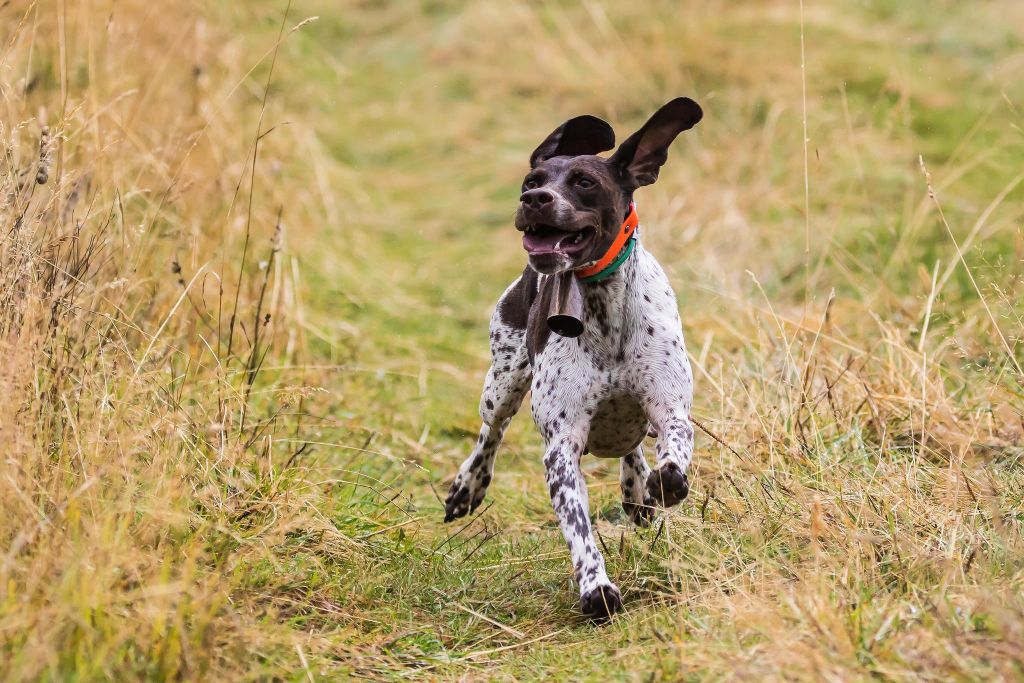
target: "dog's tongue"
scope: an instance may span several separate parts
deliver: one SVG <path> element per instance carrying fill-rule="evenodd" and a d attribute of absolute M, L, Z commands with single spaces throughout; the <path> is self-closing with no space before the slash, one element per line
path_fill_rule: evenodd
<path fill-rule="evenodd" d="M 531 253 L 544 253 L 556 251 L 560 241 L 572 235 L 569 231 L 564 231 L 551 228 L 536 232 L 527 232 L 523 234 L 523 245 L 525 250 Z"/>

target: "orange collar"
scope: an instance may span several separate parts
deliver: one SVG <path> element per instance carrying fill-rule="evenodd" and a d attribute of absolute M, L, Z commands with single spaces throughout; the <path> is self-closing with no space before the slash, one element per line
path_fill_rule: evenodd
<path fill-rule="evenodd" d="M 630 212 L 622 224 L 620 231 L 604 255 L 593 265 L 574 271 L 578 279 L 584 280 L 593 278 L 592 282 L 603 278 L 594 277 L 600 275 L 609 276 L 621 263 L 620 257 L 628 256 L 627 243 L 633 235 L 638 225 L 639 221 L 634 202 L 629 205 Z M 607 273 L 601 273 L 610 266 L 615 266 Z"/>

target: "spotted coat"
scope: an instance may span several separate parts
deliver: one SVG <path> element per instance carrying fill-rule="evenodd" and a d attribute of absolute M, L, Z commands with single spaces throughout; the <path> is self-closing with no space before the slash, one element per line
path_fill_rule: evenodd
<path fill-rule="evenodd" d="M 504 431 L 528 391 L 532 389 L 532 414 L 545 444 L 544 463 L 548 491 L 562 532 L 568 544 L 584 613 L 600 616 L 615 612 L 621 605 L 620 593 L 607 575 L 604 560 L 594 539 L 587 490 L 579 464 L 584 453 L 621 458 L 620 484 L 623 508 L 636 524 L 647 524 L 656 505 L 673 506 L 685 498 L 688 490 L 687 470 L 692 459 L 694 435 L 690 420 L 693 383 L 674 292 L 657 260 L 638 243 L 633 254 L 611 277 L 599 282 L 582 285 L 584 301 L 584 333 L 575 339 L 553 335 L 531 364 L 525 343 L 526 314 L 543 277 L 529 268 L 503 293 L 490 324 L 490 343 L 493 362 L 485 381 L 479 410 L 483 423 L 474 448 L 457 473 L 446 502 L 446 520 L 462 517 L 479 506 L 491 481 L 496 451 Z M 649 468 L 640 443 L 649 432 L 656 433 L 656 466 Z"/>

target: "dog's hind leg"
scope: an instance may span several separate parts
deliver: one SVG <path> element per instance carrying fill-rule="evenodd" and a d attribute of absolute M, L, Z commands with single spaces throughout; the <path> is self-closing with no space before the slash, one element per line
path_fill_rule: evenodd
<path fill-rule="evenodd" d="M 495 456 L 505 430 L 519 408 L 532 380 L 532 373 L 525 344 L 525 331 L 508 325 L 497 310 L 491 322 L 491 342 L 492 364 L 485 381 L 479 410 L 483 423 L 472 451 L 462 464 L 450 488 L 445 503 L 445 521 L 449 522 L 473 512 L 483 500 L 492 478 Z"/>
<path fill-rule="evenodd" d="M 655 510 L 655 503 L 647 490 L 646 483 L 651 471 L 643 453 L 642 446 L 638 445 L 634 451 L 620 459 L 620 485 L 622 496 L 622 507 L 634 524 L 643 527 L 648 526 Z"/>

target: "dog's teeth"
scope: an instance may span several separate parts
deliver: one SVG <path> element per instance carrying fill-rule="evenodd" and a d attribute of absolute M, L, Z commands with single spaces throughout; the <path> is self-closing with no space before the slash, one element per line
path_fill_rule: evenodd
<path fill-rule="evenodd" d="M 578 233 L 573 241 L 573 243 L 579 243 L 582 239 L 582 233 Z"/>

